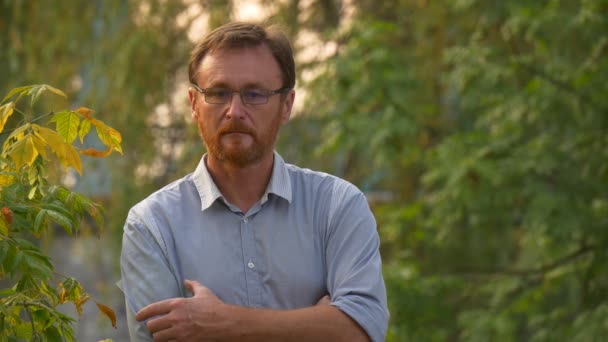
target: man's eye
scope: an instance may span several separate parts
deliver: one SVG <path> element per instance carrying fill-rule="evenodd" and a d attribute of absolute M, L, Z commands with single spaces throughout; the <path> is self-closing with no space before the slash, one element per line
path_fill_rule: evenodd
<path fill-rule="evenodd" d="M 244 96 L 251 99 L 257 99 L 262 98 L 266 95 L 261 91 L 257 90 L 247 90 L 245 91 L 244 92 Z"/>
<path fill-rule="evenodd" d="M 267 100 L 267 95 L 265 92 L 258 90 L 245 90 L 243 94 L 243 98 L 245 102 L 252 104 L 258 104 L 265 103 Z"/>
<path fill-rule="evenodd" d="M 231 93 L 232 92 L 226 89 L 208 89 L 207 92 L 206 92 L 208 96 L 220 98 L 226 98 L 230 96 Z"/>

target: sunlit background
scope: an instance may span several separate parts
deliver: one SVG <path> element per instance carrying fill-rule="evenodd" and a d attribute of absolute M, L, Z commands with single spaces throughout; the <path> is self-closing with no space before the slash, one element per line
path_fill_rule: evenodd
<path fill-rule="evenodd" d="M 42 239 L 59 272 L 78 278 L 95 299 L 112 307 L 118 314 L 117 330 L 89 304 L 76 325 L 80 341 L 127 340 L 123 298 L 116 286 L 122 226 L 129 208 L 158 188 L 193 171 L 205 150 L 191 121 L 187 100 L 187 64 L 191 47 L 209 30 L 234 19 L 280 24 L 294 43 L 298 71 L 296 112 L 290 124 L 283 129 L 277 150 L 291 163 L 335 174 L 352 182 L 365 192 L 378 222 L 391 317 L 388 341 L 599 341 L 608 334 L 608 2 L 601 0 L 495 1 L 477 0 L 390 0 L 174 1 L 158 0 L 26 1 L 0 1 L 0 92 L 22 85 L 48 83 L 67 92 L 71 109 L 86 105 L 122 133 L 124 156 L 84 161 L 82 178 L 70 171 L 60 181 L 96 199 L 106 207 L 105 232 L 99 237 L 86 232 L 74 239 L 59 232 Z M 65 312 L 77 314 L 67 306 Z"/>

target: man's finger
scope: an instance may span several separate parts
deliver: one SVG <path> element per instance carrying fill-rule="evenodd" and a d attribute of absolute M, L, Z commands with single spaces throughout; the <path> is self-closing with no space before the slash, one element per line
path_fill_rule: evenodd
<path fill-rule="evenodd" d="M 148 321 L 146 325 L 151 334 L 160 331 L 171 328 L 171 322 L 166 317 L 168 316 L 159 316 L 161 317 L 154 318 Z"/>
<path fill-rule="evenodd" d="M 208 289 L 197 281 L 190 280 L 185 278 L 184 283 L 185 287 L 195 296 L 203 294 L 202 292 L 208 290 Z"/>
<path fill-rule="evenodd" d="M 156 342 L 174 341 L 178 341 L 175 338 L 175 329 L 173 328 L 163 330 L 152 333 L 153 340 Z"/>
<path fill-rule="evenodd" d="M 167 299 L 162 301 L 161 301 L 150 304 L 139 311 L 135 316 L 136 320 L 141 321 L 148 319 L 152 317 L 169 313 L 171 309 L 171 304 L 172 299 Z"/>

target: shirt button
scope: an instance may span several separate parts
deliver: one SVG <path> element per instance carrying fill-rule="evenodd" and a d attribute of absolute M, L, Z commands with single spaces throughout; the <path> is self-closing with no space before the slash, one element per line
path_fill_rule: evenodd
<path fill-rule="evenodd" d="M 253 262 L 249 261 L 247 265 L 248 267 L 248 268 L 252 269 L 256 266 L 255 265 Z"/>
<path fill-rule="evenodd" d="M 249 222 L 248 221 L 248 218 L 244 218 L 243 221 L 245 223 Z"/>

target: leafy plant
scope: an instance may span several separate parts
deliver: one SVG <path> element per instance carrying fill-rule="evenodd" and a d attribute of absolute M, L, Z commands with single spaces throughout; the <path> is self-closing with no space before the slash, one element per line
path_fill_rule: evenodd
<path fill-rule="evenodd" d="M 74 341 L 74 332 L 71 326 L 75 319 L 58 311 L 60 305 L 71 302 L 80 316 L 84 304 L 91 298 L 76 279 L 55 273 L 52 261 L 40 248 L 37 241 L 55 227 L 59 227 L 72 236 L 78 233 L 87 221 L 93 221 L 98 233 L 103 229 L 102 207 L 88 198 L 54 182 L 49 181 L 49 174 L 52 165 L 58 162 L 66 169 L 70 167 L 82 174 L 81 155 L 104 157 L 115 151 L 122 153 L 120 133 L 94 117 L 92 110 L 84 107 L 73 110 L 65 110 L 37 116 L 20 108 L 24 98 L 30 97 L 29 108 L 33 113 L 41 94 L 48 93 L 67 98 L 61 90 L 44 84 L 20 87 L 11 90 L 0 104 L 0 134 L 10 122 L 17 122 L 16 128 L 6 131 L 0 155 L 0 280 L 13 286 L 0 289 L 0 341 Z M 85 137 L 93 128 L 107 149 L 102 152 L 92 148 L 83 149 L 73 145 L 77 138 L 83 143 Z M 111 320 L 112 326 L 117 326 L 114 312 L 107 306 L 97 302 L 98 309 Z M 24 118 L 19 121 L 16 114 L 20 114 Z"/>

